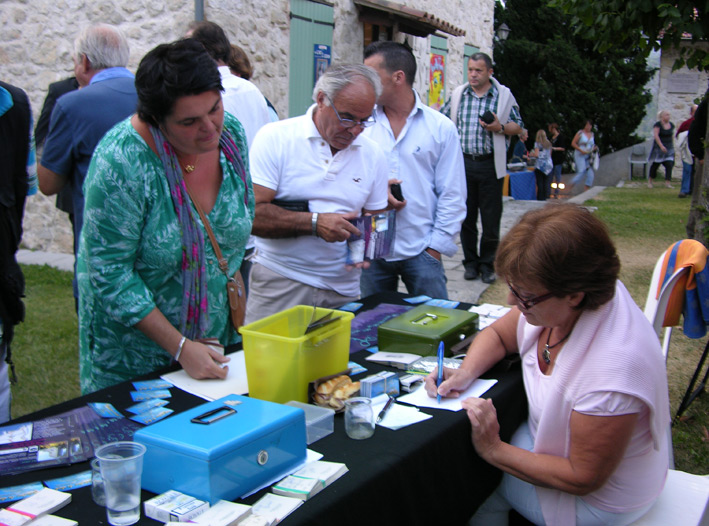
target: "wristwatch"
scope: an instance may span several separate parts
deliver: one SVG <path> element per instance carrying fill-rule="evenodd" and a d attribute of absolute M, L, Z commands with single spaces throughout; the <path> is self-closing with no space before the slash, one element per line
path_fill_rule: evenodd
<path fill-rule="evenodd" d="M 501 123 L 501 128 L 498 132 L 499 134 L 504 135 L 505 125 Z"/>

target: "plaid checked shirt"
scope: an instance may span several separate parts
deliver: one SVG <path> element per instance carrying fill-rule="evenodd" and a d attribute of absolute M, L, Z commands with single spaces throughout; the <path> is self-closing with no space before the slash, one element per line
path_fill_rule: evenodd
<path fill-rule="evenodd" d="M 457 118 L 452 119 L 456 124 L 460 135 L 462 149 L 465 154 L 481 155 L 493 152 L 493 145 L 492 132 L 485 132 L 479 123 L 479 116 L 489 110 L 497 114 L 498 91 L 493 83 L 485 96 L 478 97 L 469 85 L 463 90 Z M 523 126 L 518 106 L 513 106 L 510 112 L 509 120 Z M 450 112 L 451 100 L 449 100 L 440 111 L 450 118 Z M 509 148 L 510 137 L 506 135 L 506 143 Z"/>

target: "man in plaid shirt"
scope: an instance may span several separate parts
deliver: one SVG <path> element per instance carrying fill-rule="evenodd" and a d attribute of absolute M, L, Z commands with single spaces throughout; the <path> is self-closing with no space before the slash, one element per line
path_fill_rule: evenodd
<path fill-rule="evenodd" d="M 509 145 L 509 136 L 516 135 L 522 131 L 523 124 L 516 101 L 510 90 L 492 77 L 493 71 L 491 58 L 482 52 L 471 55 L 468 64 L 468 82 L 455 89 L 451 97 L 441 111 L 457 125 L 464 157 L 467 187 L 467 214 L 461 228 L 461 241 L 464 255 L 465 279 L 474 280 L 480 276 L 482 281 L 489 284 L 495 281 L 494 264 L 495 253 L 499 242 L 503 181 L 506 174 L 506 152 Z M 479 253 L 477 224 L 478 210 L 481 218 L 482 228 Z"/>

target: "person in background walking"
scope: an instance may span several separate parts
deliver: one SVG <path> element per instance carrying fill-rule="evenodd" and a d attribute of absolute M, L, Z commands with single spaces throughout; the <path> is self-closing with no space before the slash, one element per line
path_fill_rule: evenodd
<path fill-rule="evenodd" d="M 549 138 L 552 144 L 552 150 L 551 157 L 553 165 L 552 174 L 552 181 L 555 185 L 553 189 L 553 194 L 554 198 L 559 198 L 560 187 L 562 171 L 562 166 L 565 159 L 566 152 L 567 140 L 560 132 L 560 126 L 556 123 L 552 123 L 548 124 Z"/>
<path fill-rule="evenodd" d="M 680 158 L 682 162 L 682 176 L 680 193 L 678 195 L 679 198 L 685 198 L 693 192 L 694 170 L 694 156 L 690 153 L 688 140 L 689 130 L 694 119 L 694 116 L 698 106 L 694 103 L 690 108 L 690 117 L 679 125 L 676 132 L 677 148 L 680 153 Z"/>
<path fill-rule="evenodd" d="M 572 185 L 576 186 L 583 178 L 586 190 L 590 189 L 595 175 L 592 165 L 592 153 L 598 149 L 595 143 L 593 130 L 593 123 L 589 118 L 584 123 L 584 128 L 578 131 L 572 141 L 577 174 L 572 181 Z"/>
<path fill-rule="evenodd" d="M 553 167 L 551 156 L 552 154 L 552 144 L 549 140 L 544 130 L 540 129 L 537 133 L 535 139 L 535 145 L 536 161 L 534 171 L 537 188 L 537 200 L 542 201 L 546 200 L 550 193 L 551 176 Z"/>
<path fill-rule="evenodd" d="M 663 164 L 665 171 L 665 187 L 672 188 L 670 183 L 672 171 L 674 164 L 674 149 L 673 138 L 674 124 L 670 122 L 670 113 L 666 110 L 661 110 L 658 115 L 659 120 L 654 124 L 653 131 L 654 142 L 649 159 L 651 163 L 649 174 L 648 185 L 649 189 L 653 187 L 653 181 L 656 176 L 658 167 Z"/>

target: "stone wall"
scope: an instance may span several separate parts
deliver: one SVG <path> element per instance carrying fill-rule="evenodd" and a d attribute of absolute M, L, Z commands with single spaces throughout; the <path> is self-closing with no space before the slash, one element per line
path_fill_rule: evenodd
<path fill-rule="evenodd" d="M 678 52 L 674 50 L 662 51 L 660 67 L 660 83 L 658 97 L 658 111 L 667 110 L 671 113 L 671 121 L 678 125 L 689 117 L 689 107 L 693 104 L 695 99 L 702 97 L 708 88 L 709 72 L 701 72 L 696 69 L 690 71 L 686 66 L 676 71 L 672 71 L 673 64 L 678 56 Z M 709 51 L 709 43 L 702 46 Z"/>
<path fill-rule="evenodd" d="M 22 88 L 29 94 L 36 121 L 50 83 L 72 75 L 72 58 L 73 40 L 82 27 L 91 23 L 104 22 L 119 26 L 125 33 L 131 46 L 129 69 L 135 71 L 143 55 L 158 44 L 178 39 L 194 16 L 194 2 L 178 0 L 123 0 L 116 2 L 101 0 L 1 0 L 0 21 L 4 29 L 0 36 L 0 78 Z M 290 35 L 289 0 L 209 0 L 204 7 L 204 17 L 221 25 L 233 43 L 240 45 L 250 56 L 254 70 L 253 81 L 274 105 L 281 116 L 288 115 L 289 58 Z M 399 3 L 431 13 L 441 19 L 467 31 L 464 37 L 448 36 L 448 53 L 446 94 L 462 82 L 464 43 L 471 44 L 490 54 L 492 41 L 494 0 L 406 0 Z M 65 214 L 57 211 L 54 206 L 55 198 L 37 195 L 28 199 L 25 216 L 23 244 L 26 248 L 72 253 L 70 225 Z M 353 0 L 335 0 L 334 5 L 333 62 L 360 62 L 363 50 L 363 29 Z M 409 39 L 420 66 L 414 86 L 423 96 L 428 88 L 430 39 L 395 33 L 394 40 Z"/>
<path fill-rule="evenodd" d="M 671 70 L 679 53 L 675 50 L 663 50 L 660 63 L 660 78 L 658 96 L 658 111 L 668 110 L 671 115 L 671 121 L 677 127 L 689 117 L 690 108 L 696 99 L 701 98 L 707 90 L 709 79 L 709 72 L 701 72 L 696 69 L 690 71 L 686 66 L 675 71 Z M 673 178 L 681 180 L 682 168 L 681 155 L 676 154 Z M 664 176 L 664 169 L 660 167 L 658 177 Z M 700 44 L 705 49 L 709 49 L 709 44 Z"/>

